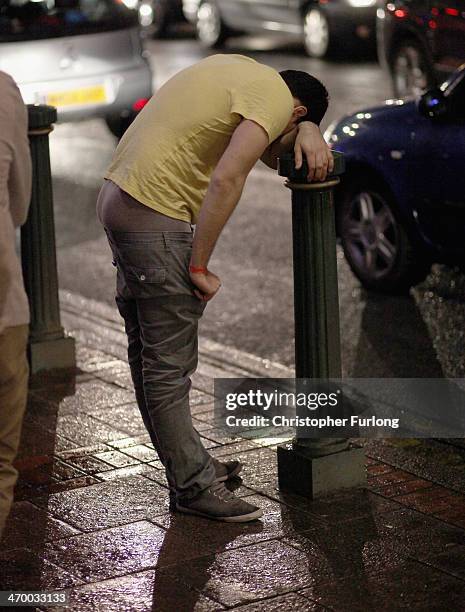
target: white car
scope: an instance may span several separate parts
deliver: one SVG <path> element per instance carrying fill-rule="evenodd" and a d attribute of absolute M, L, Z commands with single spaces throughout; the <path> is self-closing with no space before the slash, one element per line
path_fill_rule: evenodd
<path fill-rule="evenodd" d="M 4 0 L 0 5 L 0 70 L 10 74 L 18 84 L 25 103 L 42 103 L 57 107 L 59 121 L 70 121 L 92 117 L 103 117 L 113 134 L 120 136 L 131 120 L 152 94 L 152 74 L 141 45 L 137 12 L 119 0 Z"/>
<path fill-rule="evenodd" d="M 183 11 L 187 20 L 195 24 L 198 39 L 208 48 L 220 48 L 228 37 L 243 33 L 284 33 L 302 41 L 308 56 L 320 58 L 333 55 L 345 58 L 362 50 L 375 52 L 376 0 L 286 0 L 183 0 Z"/>

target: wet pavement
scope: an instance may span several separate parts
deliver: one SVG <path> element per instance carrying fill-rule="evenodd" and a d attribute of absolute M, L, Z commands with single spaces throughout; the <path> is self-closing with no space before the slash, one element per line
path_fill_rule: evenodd
<path fill-rule="evenodd" d="M 221 610 L 273 611 L 464 610 L 465 595 L 465 451 L 447 442 L 403 440 L 355 441 L 366 448 L 367 489 L 348 490 L 312 501 L 277 489 L 276 439 L 230 439 L 214 425 L 212 382 L 214 376 L 285 376 L 291 373 L 287 368 L 202 338 L 200 346 L 200 367 L 193 380 L 192 410 L 196 426 L 213 457 L 238 458 L 244 463 L 243 481 L 237 493 L 264 508 L 264 519 L 247 525 L 223 524 L 168 512 L 168 491 L 162 468 L 138 415 L 124 358 L 125 340 L 121 325 L 112 308 L 69 293 L 61 293 L 63 324 L 77 339 L 78 369 L 69 375 L 35 377 L 31 384 L 30 397 L 17 464 L 21 474 L 14 504 L 0 548 L 0 587 L 9 590 L 69 590 L 71 610 L 151 610 L 173 612 Z"/>

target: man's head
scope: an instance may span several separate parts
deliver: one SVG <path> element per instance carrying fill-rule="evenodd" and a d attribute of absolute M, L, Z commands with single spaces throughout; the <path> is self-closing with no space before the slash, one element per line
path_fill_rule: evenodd
<path fill-rule="evenodd" d="M 283 79 L 291 92 L 294 99 L 294 110 L 290 122 L 285 131 L 289 131 L 302 121 L 309 121 L 319 126 L 327 110 L 329 96 L 327 91 L 323 84 L 317 79 L 306 72 L 293 70 L 280 71 L 280 75 Z"/>

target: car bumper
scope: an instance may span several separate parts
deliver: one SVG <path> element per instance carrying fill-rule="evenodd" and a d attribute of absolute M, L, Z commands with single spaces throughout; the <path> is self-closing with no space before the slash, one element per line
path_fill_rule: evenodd
<path fill-rule="evenodd" d="M 102 75 L 96 75 L 85 77 L 74 77 L 47 82 L 18 84 L 25 103 L 51 104 L 57 107 L 58 113 L 58 122 L 72 121 L 94 117 L 115 116 L 131 110 L 134 103 L 143 98 L 149 98 L 152 94 L 152 73 L 148 64 L 145 61 L 132 66 Z"/>

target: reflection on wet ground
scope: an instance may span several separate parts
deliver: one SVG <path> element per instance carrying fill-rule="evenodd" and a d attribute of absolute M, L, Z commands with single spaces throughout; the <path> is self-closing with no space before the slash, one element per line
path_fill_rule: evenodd
<path fill-rule="evenodd" d="M 69 590 L 72 610 L 222 610 L 233 606 L 249 610 L 400 610 L 459 609 L 465 599 L 465 455 L 461 449 L 432 441 L 397 440 L 355 441 L 365 447 L 368 489 L 344 491 L 313 501 L 278 491 L 275 445 L 263 441 L 228 438 L 215 427 L 210 378 L 213 366 L 228 374 L 228 362 L 203 365 L 194 379 L 193 406 L 194 422 L 211 454 L 218 458 L 237 457 L 245 464 L 241 479 L 236 480 L 237 493 L 264 508 L 264 519 L 247 525 L 223 524 L 168 512 L 168 489 L 161 466 L 142 427 L 130 387 L 130 379 L 115 328 L 105 328 L 68 311 L 65 322 L 78 338 L 78 372 L 68 379 L 46 377 L 33 381 L 18 463 L 21 476 L 0 554 L 0 582 L 3 589 Z M 368 317 L 377 318 L 376 303 Z"/>

